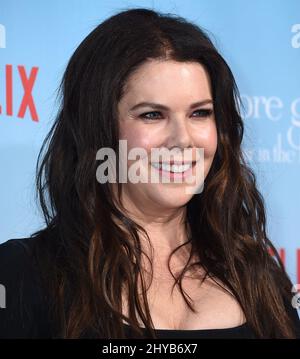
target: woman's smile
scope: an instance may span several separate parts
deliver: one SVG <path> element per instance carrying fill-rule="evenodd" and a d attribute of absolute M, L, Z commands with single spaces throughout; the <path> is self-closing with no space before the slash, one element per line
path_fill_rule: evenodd
<path fill-rule="evenodd" d="M 151 166 L 163 176 L 172 179 L 184 179 L 189 176 L 193 173 L 193 169 L 196 163 L 197 162 L 180 162 L 176 163 L 171 161 L 169 162 L 155 162 L 151 163 Z"/>

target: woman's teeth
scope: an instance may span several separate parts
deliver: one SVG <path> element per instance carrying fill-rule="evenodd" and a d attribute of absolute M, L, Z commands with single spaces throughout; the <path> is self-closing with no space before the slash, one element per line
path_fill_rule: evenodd
<path fill-rule="evenodd" d="M 181 173 L 186 171 L 192 167 L 192 163 L 181 165 L 176 165 L 174 164 L 172 165 L 164 163 L 152 163 L 152 166 L 160 170 L 167 171 L 175 173 Z"/>

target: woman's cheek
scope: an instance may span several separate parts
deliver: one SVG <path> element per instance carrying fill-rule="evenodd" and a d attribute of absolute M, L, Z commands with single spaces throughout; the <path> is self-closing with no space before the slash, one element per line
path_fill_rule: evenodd
<path fill-rule="evenodd" d="M 153 142 L 153 137 L 149 131 L 141 130 L 139 131 L 135 131 L 131 137 L 131 143 L 132 147 L 137 147 L 145 149 L 148 152 L 146 153 L 150 153 L 151 149 L 152 148 L 156 145 L 154 141 Z"/>
<path fill-rule="evenodd" d="M 216 135 L 212 132 L 211 132 L 197 138 L 197 139 L 195 142 L 195 146 L 198 148 L 203 148 L 204 150 L 204 156 L 207 158 L 213 156 L 216 150 L 217 144 L 217 139 Z"/>

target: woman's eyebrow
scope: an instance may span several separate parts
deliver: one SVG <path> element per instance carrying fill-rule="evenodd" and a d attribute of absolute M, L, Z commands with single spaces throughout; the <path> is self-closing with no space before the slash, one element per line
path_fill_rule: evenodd
<path fill-rule="evenodd" d="M 164 105 L 156 103 L 150 102 L 142 102 L 133 106 L 130 110 L 131 111 L 135 110 L 141 107 L 150 107 L 163 110 L 170 110 L 170 108 Z M 212 99 L 204 99 L 206 100 L 199 101 L 194 103 L 190 105 L 190 109 L 200 106 L 202 106 L 209 103 L 213 103 Z"/>

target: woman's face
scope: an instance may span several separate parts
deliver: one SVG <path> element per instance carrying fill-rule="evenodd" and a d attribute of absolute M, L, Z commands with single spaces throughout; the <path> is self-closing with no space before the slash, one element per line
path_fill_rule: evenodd
<path fill-rule="evenodd" d="M 203 177 L 205 178 L 211 166 L 217 147 L 217 131 L 215 122 L 209 78 L 203 66 L 196 62 L 185 63 L 168 60 L 163 61 L 151 60 L 141 66 L 127 81 L 124 94 L 118 105 L 118 110 L 120 130 L 119 140 L 127 140 L 127 152 L 136 147 L 143 148 L 147 153 L 147 161 L 143 163 L 142 171 L 147 170 L 150 178 L 151 169 L 157 175 L 170 176 L 170 172 L 160 172 L 151 165 L 151 148 L 162 148 L 171 149 L 175 147 L 178 152 L 174 159 L 183 158 L 183 150 L 188 149 L 192 151 L 194 160 L 196 148 L 202 148 L 204 152 L 203 165 Z M 175 183 L 171 176 L 169 183 L 151 183 L 151 179 L 146 183 L 133 183 L 129 181 L 123 184 L 124 199 L 133 203 L 137 208 L 159 210 L 166 208 L 175 208 L 183 206 L 192 198 L 193 194 L 187 193 L 186 189 L 188 185 L 184 179 L 179 183 Z M 128 171 L 131 165 L 142 160 L 138 158 L 134 160 L 127 160 Z M 153 105 L 137 105 L 144 102 L 163 105 L 164 108 Z M 194 103 L 205 102 L 205 103 L 191 107 Z M 192 174 L 196 173 L 193 165 Z M 168 167 L 172 170 L 181 170 Z"/>

